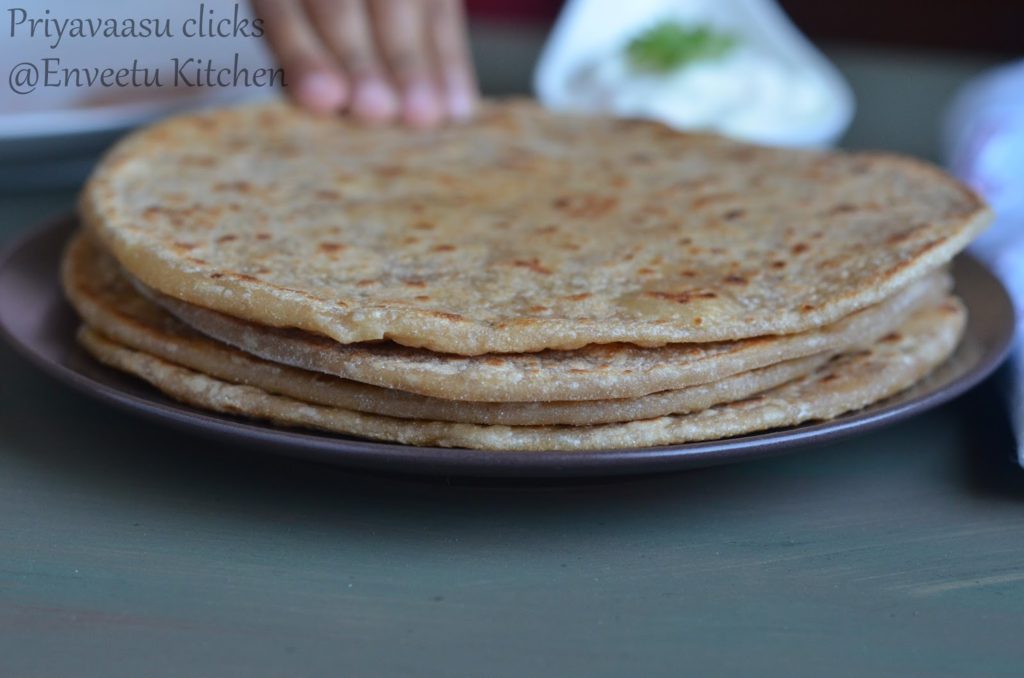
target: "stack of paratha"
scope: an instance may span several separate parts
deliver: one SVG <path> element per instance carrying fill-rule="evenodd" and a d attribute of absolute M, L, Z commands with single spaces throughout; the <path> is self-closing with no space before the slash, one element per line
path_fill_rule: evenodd
<path fill-rule="evenodd" d="M 65 291 L 84 319 L 81 343 L 102 362 L 137 375 L 179 400 L 207 409 L 408 444 L 527 450 L 622 448 L 704 440 L 834 417 L 892 395 L 921 379 L 954 351 L 966 319 L 944 267 L 988 222 L 989 212 L 973 193 L 934 168 L 900 157 L 766 149 L 706 135 L 683 135 L 652 123 L 554 115 L 525 102 L 491 103 L 472 124 L 429 132 L 360 126 L 344 119 L 310 117 L 284 104 L 221 110 L 172 119 L 131 136 L 107 155 L 82 194 L 81 215 L 87 228 L 68 246 L 64 268 Z"/>

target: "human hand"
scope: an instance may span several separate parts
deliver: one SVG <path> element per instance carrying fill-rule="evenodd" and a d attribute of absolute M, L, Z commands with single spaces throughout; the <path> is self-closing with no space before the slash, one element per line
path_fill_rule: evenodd
<path fill-rule="evenodd" d="M 468 49 L 464 11 L 461 0 L 252 0 L 254 12 L 262 19 L 271 48 L 284 69 L 288 92 L 301 106 L 318 113 L 346 112 L 367 122 L 385 123 L 397 120 L 415 127 L 431 127 L 446 121 L 460 121 L 471 117 L 478 98 L 477 85 Z"/>

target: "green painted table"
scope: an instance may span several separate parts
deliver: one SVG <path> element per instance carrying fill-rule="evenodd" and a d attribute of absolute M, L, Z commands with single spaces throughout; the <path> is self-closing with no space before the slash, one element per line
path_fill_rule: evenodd
<path fill-rule="evenodd" d="M 1009 461 L 1012 443 L 991 384 L 933 413 L 860 438 L 773 459 L 675 475 L 581 482 L 524 484 L 374 475 L 269 457 L 179 433 L 110 409 L 61 387 L 0 346 L 0 676 L 588 675 L 820 675 L 1017 676 L 1024 670 L 1024 473 Z M 0 241 L 43 216 L 71 206 L 71 192 L 0 194 Z M 871 136 L 860 126 L 857 138 L 886 140 L 887 128 Z"/>

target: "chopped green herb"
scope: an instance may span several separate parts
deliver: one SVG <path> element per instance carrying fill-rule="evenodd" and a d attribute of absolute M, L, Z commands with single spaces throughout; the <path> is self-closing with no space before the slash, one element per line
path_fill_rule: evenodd
<path fill-rule="evenodd" d="M 635 70 L 660 73 L 667 73 L 699 60 L 718 58 L 725 55 L 736 46 L 737 40 L 735 36 L 718 32 L 706 25 L 690 26 L 674 21 L 666 20 L 655 25 L 632 39 L 627 46 L 627 55 L 631 65 Z"/>

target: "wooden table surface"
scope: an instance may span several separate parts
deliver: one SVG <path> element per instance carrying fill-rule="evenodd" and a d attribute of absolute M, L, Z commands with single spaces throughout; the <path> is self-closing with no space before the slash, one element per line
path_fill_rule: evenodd
<path fill-rule="evenodd" d="M 941 676 L 1020 675 L 1024 661 L 1024 473 L 1011 462 L 1012 441 L 992 383 L 943 408 L 882 431 L 778 458 L 680 474 L 580 482 L 510 483 L 367 474 L 266 456 L 194 437 L 121 413 L 61 387 L 0 346 L 0 676 L 588 675 L 894 675 Z M 72 203 L 71 191 L 0 194 L 0 241 Z"/>

